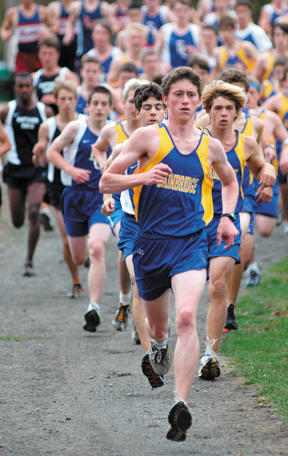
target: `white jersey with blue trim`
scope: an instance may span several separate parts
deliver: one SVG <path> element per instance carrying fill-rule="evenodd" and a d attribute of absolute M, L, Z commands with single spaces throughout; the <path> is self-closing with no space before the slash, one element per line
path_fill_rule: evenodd
<path fill-rule="evenodd" d="M 260 52 L 266 51 L 272 48 L 272 43 L 269 38 L 268 36 L 263 29 L 259 26 L 251 22 L 245 29 L 239 29 L 239 27 L 236 31 L 236 38 L 237 38 L 242 41 L 244 41 L 243 40 L 251 42 Z"/>
<path fill-rule="evenodd" d="M 73 166 L 90 170 L 91 172 L 89 181 L 84 184 L 77 184 L 68 173 L 61 170 L 61 180 L 65 186 L 73 186 L 89 188 L 96 188 L 97 184 L 96 181 L 99 181 L 101 177 L 101 173 L 99 167 L 94 158 L 91 147 L 97 140 L 98 136 L 89 129 L 86 115 L 85 117 L 78 120 L 78 131 L 74 140 L 70 145 L 64 148 L 63 153 L 64 159 Z"/>
<path fill-rule="evenodd" d="M 160 28 L 163 34 L 163 38 L 164 44 L 161 56 L 164 63 L 174 68 L 178 66 L 187 65 L 189 60 L 189 55 L 186 49 L 186 46 L 189 45 L 195 46 L 197 50 L 199 45 L 200 35 L 200 29 L 198 25 L 194 24 L 190 24 L 185 33 L 181 34 L 181 35 L 175 32 L 175 25 L 172 23 L 167 23 Z"/>
<path fill-rule="evenodd" d="M 46 122 L 48 127 L 48 140 L 47 149 L 56 138 L 58 135 L 56 137 L 56 132 L 61 133 L 57 127 L 56 116 L 54 116 L 49 118 Z M 55 166 L 52 162 L 48 162 L 48 171 L 47 178 L 49 182 L 53 182 L 54 180 L 55 170 Z M 87 116 L 83 114 L 79 114 L 78 117 L 79 120 L 86 120 Z M 64 186 L 65 185 L 62 181 L 62 178 L 61 181 Z"/>

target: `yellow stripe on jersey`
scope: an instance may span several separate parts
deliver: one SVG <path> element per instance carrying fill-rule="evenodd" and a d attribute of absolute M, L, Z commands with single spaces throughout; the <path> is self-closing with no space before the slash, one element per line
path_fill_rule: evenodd
<path fill-rule="evenodd" d="M 248 70 L 253 70 L 255 67 L 256 63 L 255 59 L 250 58 L 246 56 L 243 43 L 241 43 L 238 50 L 237 54 L 238 58 L 242 61 Z"/>
<path fill-rule="evenodd" d="M 284 117 L 288 110 L 288 99 L 287 95 L 283 94 L 282 95 L 282 105 L 281 110 L 279 114 L 279 115 L 281 119 L 282 121 Z"/>
<path fill-rule="evenodd" d="M 159 149 L 153 158 L 143 166 L 140 169 L 139 167 L 135 170 L 134 174 L 138 173 L 147 172 L 162 161 L 170 152 L 174 147 L 174 145 L 172 141 L 165 128 L 160 128 L 157 123 L 158 134 L 159 132 L 160 144 Z M 134 197 L 133 197 L 135 209 L 135 217 L 138 222 L 138 216 L 139 202 L 141 191 L 144 185 L 141 185 L 134 188 Z"/>
<path fill-rule="evenodd" d="M 242 178 L 242 180 L 243 182 L 244 170 L 246 163 L 246 159 L 244 149 L 244 135 L 240 133 L 239 136 L 237 146 L 235 147 L 235 151 L 238 157 L 241 164 Z M 242 186 L 242 184 L 240 189 L 242 198 L 244 198 L 244 197 Z"/>
<path fill-rule="evenodd" d="M 268 64 L 267 68 L 264 73 L 262 81 L 263 82 L 268 80 L 273 70 L 275 58 L 274 54 L 273 54 L 270 52 L 269 51 L 268 58 Z"/>
<path fill-rule="evenodd" d="M 235 57 L 239 57 L 237 58 L 245 65 L 246 69 L 251 70 L 255 68 L 256 63 L 255 59 L 250 58 L 246 56 L 243 43 L 242 42 L 239 46 L 237 53 Z M 220 53 L 219 66 L 221 70 L 224 69 L 225 66 L 229 58 L 229 55 L 225 46 L 221 46 L 220 49 Z"/>
<path fill-rule="evenodd" d="M 249 116 L 246 120 L 245 126 L 242 132 L 241 131 L 242 135 L 247 136 L 253 136 L 253 123 L 251 118 Z"/>
<path fill-rule="evenodd" d="M 197 149 L 197 153 L 202 166 L 204 172 L 204 176 L 202 184 L 201 201 L 202 206 L 204 210 L 203 220 L 207 225 L 212 219 L 214 214 L 212 194 L 213 180 L 209 177 L 210 171 L 208 161 L 208 155 L 210 136 L 203 134 L 201 141 Z"/>
<path fill-rule="evenodd" d="M 118 123 L 117 121 L 115 128 L 116 126 L 117 138 L 117 144 L 121 144 L 127 140 L 128 139 L 128 135 L 127 134 L 124 130 L 121 121 L 119 121 Z"/>

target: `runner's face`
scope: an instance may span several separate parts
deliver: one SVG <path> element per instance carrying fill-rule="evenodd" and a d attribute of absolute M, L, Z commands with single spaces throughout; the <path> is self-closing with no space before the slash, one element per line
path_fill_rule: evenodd
<path fill-rule="evenodd" d="M 217 46 L 217 38 L 215 33 L 211 30 L 207 29 L 202 31 L 202 37 L 204 46 L 209 48 L 212 47 L 214 47 L 213 48 Z"/>
<path fill-rule="evenodd" d="M 151 74 L 157 76 L 157 73 L 158 75 L 160 71 L 159 69 L 160 65 L 160 61 L 157 55 L 150 55 L 146 57 L 145 58 L 143 62 L 143 68 L 144 72 L 150 75 Z"/>
<path fill-rule="evenodd" d="M 137 77 L 137 74 L 127 71 L 121 71 L 119 74 L 118 78 L 119 82 L 119 87 L 123 89 L 126 83 L 129 79 Z"/>
<path fill-rule="evenodd" d="M 61 89 L 60 91 L 59 89 L 58 95 L 56 101 L 59 111 L 59 114 L 69 114 L 75 111 L 75 105 L 76 107 L 77 100 L 73 93 L 65 89 Z"/>
<path fill-rule="evenodd" d="M 274 46 L 278 49 L 287 49 L 288 45 L 288 34 L 286 33 L 278 27 L 277 26 L 274 30 L 273 37 Z"/>
<path fill-rule="evenodd" d="M 99 47 L 108 46 L 110 43 L 110 35 L 108 31 L 105 27 L 100 24 L 96 25 L 93 32 L 93 38 L 94 44 L 96 48 Z"/>
<path fill-rule="evenodd" d="M 225 97 L 220 96 L 213 100 L 209 114 L 210 114 L 211 123 L 212 127 L 219 128 L 227 129 L 232 127 L 233 123 L 237 116 L 236 108 L 234 102 Z"/>
<path fill-rule="evenodd" d="M 139 113 L 139 118 L 141 125 L 142 126 L 146 126 L 151 125 L 162 122 L 165 114 L 164 107 L 162 100 L 157 100 L 157 99 L 153 97 L 149 97 L 148 99 L 143 102 L 141 109 Z"/>
<path fill-rule="evenodd" d="M 228 44 L 232 42 L 234 40 L 235 36 L 235 32 L 233 28 L 231 27 L 222 27 L 221 30 L 221 36 L 223 40 L 223 42 Z"/>
<path fill-rule="evenodd" d="M 84 66 L 81 71 L 81 75 L 83 82 L 89 86 L 90 87 L 92 87 L 98 84 L 101 73 L 100 66 L 96 63 L 88 62 L 84 64 Z"/>
<path fill-rule="evenodd" d="M 174 13 L 176 17 L 178 22 L 183 23 L 189 22 L 189 17 L 190 17 L 189 13 L 189 9 L 188 5 L 185 5 L 178 2 L 176 2 L 174 8 Z"/>
<path fill-rule="evenodd" d="M 25 104 L 29 104 L 31 100 L 32 96 L 34 90 L 32 82 L 30 78 L 31 77 L 22 77 L 16 79 L 14 90 L 16 95 L 19 99 L 20 103 Z"/>
<path fill-rule="evenodd" d="M 90 102 L 87 106 L 90 118 L 96 121 L 102 121 L 106 120 L 109 114 L 111 108 L 109 104 L 109 96 L 104 93 L 94 93 Z"/>
<path fill-rule="evenodd" d="M 256 109 L 258 106 L 258 102 L 260 98 L 260 94 L 255 87 L 250 86 L 248 91 L 247 94 L 247 99 L 246 106 L 250 109 Z"/>
<path fill-rule="evenodd" d="M 174 83 L 170 88 L 168 96 L 163 96 L 164 103 L 168 108 L 169 116 L 171 112 L 171 114 L 180 120 L 187 121 L 194 117 L 195 112 L 197 108 L 200 104 L 200 99 L 198 93 L 197 87 L 193 83 L 187 79 L 183 79 Z"/>
<path fill-rule="evenodd" d="M 274 79 L 278 81 L 282 81 L 283 80 L 283 76 L 285 68 L 285 66 L 283 65 L 277 65 L 274 69 Z"/>
<path fill-rule="evenodd" d="M 146 37 L 145 37 L 144 33 L 139 30 L 131 30 L 128 37 L 129 47 L 131 49 L 135 51 L 141 51 L 142 49 L 145 45 L 145 41 Z"/>
<path fill-rule="evenodd" d="M 239 25 L 241 28 L 245 28 L 251 21 L 251 13 L 249 7 L 242 5 L 238 5 L 235 10 L 237 17 Z"/>
<path fill-rule="evenodd" d="M 58 65 L 59 53 L 56 49 L 56 48 L 48 46 L 42 45 L 39 51 L 39 58 L 43 67 L 44 68 L 48 67 L 53 67 Z"/>

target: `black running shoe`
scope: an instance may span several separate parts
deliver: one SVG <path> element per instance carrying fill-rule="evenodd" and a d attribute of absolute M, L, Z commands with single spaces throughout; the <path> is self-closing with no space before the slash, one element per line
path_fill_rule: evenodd
<path fill-rule="evenodd" d="M 90 304 L 89 304 L 87 313 L 84 316 L 86 323 L 83 327 L 83 329 L 89 332 L 96 332 L 96 329 L 97 327 L 100 323 L 100 316 L 96 308 L 92 308 L 94 307 Z"/>
<path fill-rule="evenodd" d="M 224 327 L 224 329 L 228 330 L 237 330 L 238 328 L 238 324 L 235 320 L 234 308 L 235 308 L 233 304 L 229 304 L 231 305 L 227 308 L 227 314 L 226 321 Z"/>
<path fill-rule="evenodd" d="M 168 416 L 168 420 L 171 426 L 166 436 L 167 439 L 175 441 L 184 441 L 186 438 L 186 432 L 192 423 L 192 417 L 190 412 L 186 404 L 182 401 L 178 401 L 173 407 L 170 411 Z"/>
<path fill-rule="evenodd" d="M 154 388 L 158 388 L 162 386 L 164 386 L 164 378 L 155 373 L 152 367 L 149 356 L 149 352 L 143 356 L 141 365 L 143 374 L 147 377 L 149 382 L 153 389 Z"/>

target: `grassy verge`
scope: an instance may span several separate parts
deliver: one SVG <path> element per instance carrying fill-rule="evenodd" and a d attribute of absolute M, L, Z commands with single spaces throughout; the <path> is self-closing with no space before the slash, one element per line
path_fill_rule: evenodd
<path fill-rule="evenodd" d="M 221 351 L 226 355 L 231 356 L 237 371 L 243 374 L 249 383 L 253 384 L 258 388 L 261 399 L 270 402 L 280 413 L 287 425 L 288 422 L 288 329 L 288 257 L 284 260 L 273 265 L 262 279 L 259 286 L 249 289 L 241 299 L 237 302 L 236 315 L 240 330 L 231 332 L 222 340 Z"/>

